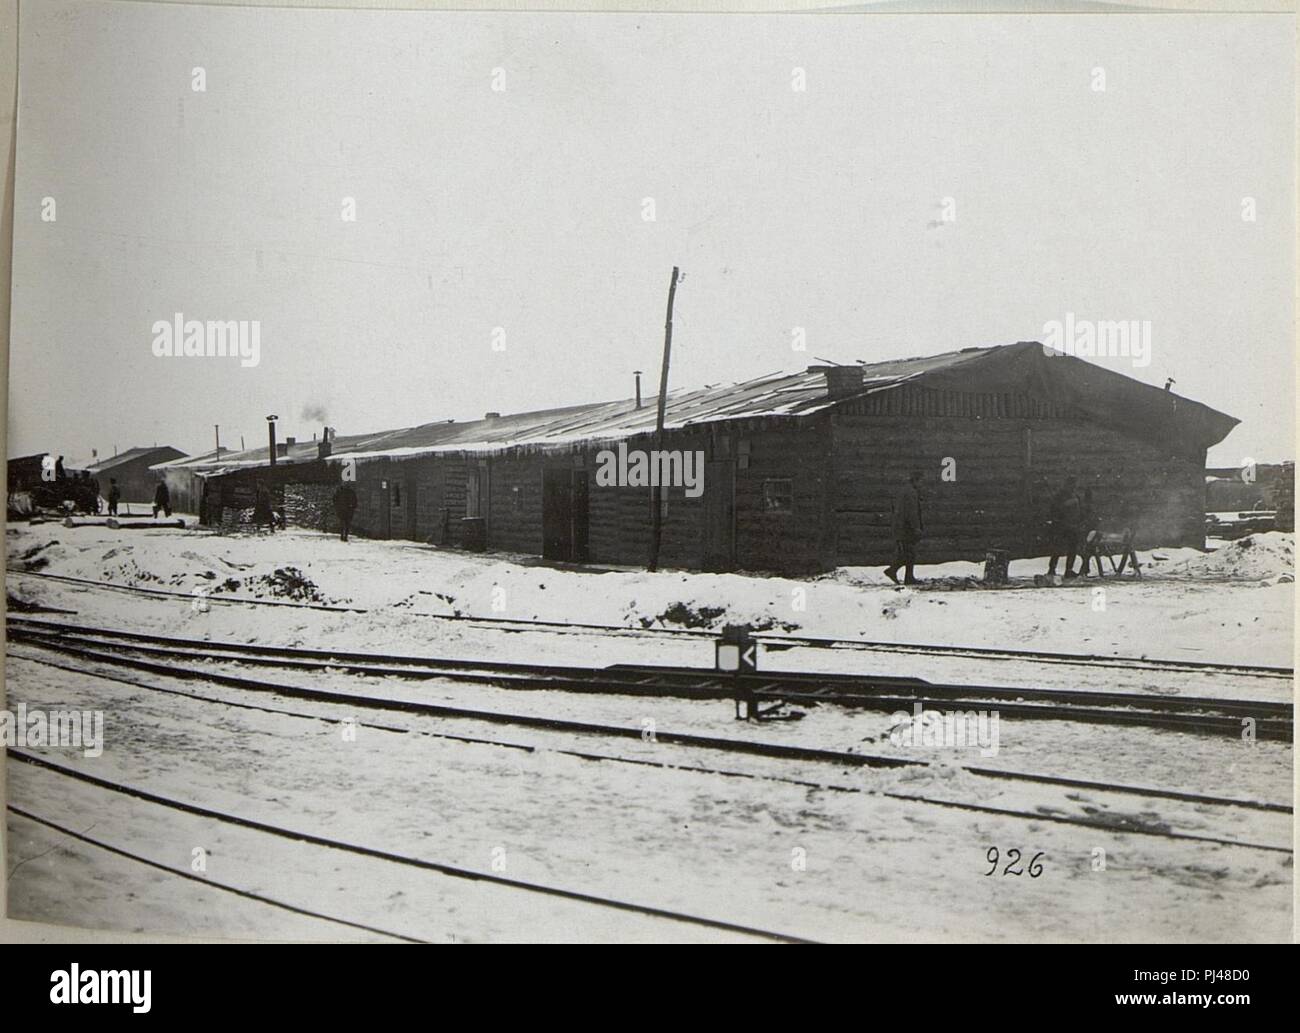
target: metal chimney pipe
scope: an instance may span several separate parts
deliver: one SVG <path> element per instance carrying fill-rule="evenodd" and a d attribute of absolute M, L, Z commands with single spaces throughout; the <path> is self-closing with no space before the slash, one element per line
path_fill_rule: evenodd
<path fill-rule="evenodd" d="M 639 410 L 642 406 L 641 379 L 642 371 L 638 370 L 634 370 L 635 384 L 635 407 Z"/>
<path fill-rule="evenodd" d="M 275 421 L 279 418 L 275 415 L 269 415 L 266 417 L 268 424 L 269 446 L 269 463 L 272 467 L 276 465 L 277 453 Z"/>

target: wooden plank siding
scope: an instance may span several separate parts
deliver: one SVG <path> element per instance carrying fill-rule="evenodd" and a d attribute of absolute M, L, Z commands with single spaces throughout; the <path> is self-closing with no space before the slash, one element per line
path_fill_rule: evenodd
<path fill-rule="evenodd" d="M 736 556 L 738 569 L 759 571 L 776 570 L 803 574 L 828 567 L 825 530 L 827 486 L 829 482 L 830 457 L 828 427 L 825 419 L 806 423 L 788 423 L 783 426 L 742 431 L 734 435 L 738 464 L 736 475 Z M 764 509 L 764 487 L 767 482 L 790 481 L 792 507 L 786 510 Z"/>
<path fill-rule="evenodd" d="M 1052 405 L 1021 395 L 969 395 L 958 392 L 919 391 L 889 403 L 882 398 L 863 408 L 872 413 L 838 411 L 831 419 L 831 456 L 835 473 L 830 516 L 835 528 L 835 562 L 839 565 L 870 565 L 888 563 L 893 553 L 891 522 L 893 500 L 912 468 L 924 472 L 923 505 L 926 532 L 917 552 L 921 563 L 982 558 L 987 548 L 1005 548 L 1014 556 L 1040 555 L 1047 551 L 1046 525 L 1052 497 L 1068 475 L 1076 477 L 1079 492 L 1091 487 L 1103 529 L 1135 528 L 1139 545 L 1204 545 L 1204 452 L 1197 461 L 1166 454 L 1143 441 Z M 944 460 L 953 460 L 954 481 L 941 478 Z"/>
<path fill-rule="evenodd" d="M 596 481 L 597 455 L 605 447 L 616 449 L 616 445 L 587 448 L 583 457 L 590 472 L 588 545 L 590 562 L 642 566 L 648 562 L 651 543 L 653 513 L 651 487 L 601 486 Z M 702 526 L 704 507 L 703 497 L 687 498 L 683 485 L 665 489 L 667 500 L 661 530 L 660 566 L 699 569 L 702 565 Z M 662 447 L 667 450 L 700 451 L 708 458 L 710 446 L 708 432 L 668 433 Z M 654 450 L 653 438 L 642 434 L 627 441 L 628 450 Z M 708 491 L 707 477 L 703 488 Z"/>
<path fill-rule="evenodd" d="M 542 525 L 542 456 L 495 456 L 489 460 L 488 517 L 488 549 L 541 555 L 543 546 Z"/>

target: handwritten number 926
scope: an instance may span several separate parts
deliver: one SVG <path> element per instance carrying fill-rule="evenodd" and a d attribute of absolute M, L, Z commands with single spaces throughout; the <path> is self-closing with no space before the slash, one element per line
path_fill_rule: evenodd
<path fill-rule="evenodd" d="M 1020 876 L 1027 870 L 1031 878 L 1037 878 L 1042 875 L 1044 869 L 1038 859 L 1044 856 L 1044 852 L 1037 852 L 1030 861 L 1026 869 L 1017 867 L 1021 861 L 1022 855 L 1020 850 L 1012 848 L 1007 851 L 1008 861 L 1001 874 Z M 990 876 L 995 873 L 1002 858 L 997 847 L 990 847 L 986 854 L 986 861 L 991 865 L 990 870 L 986 872 L 984 876 Z"/>

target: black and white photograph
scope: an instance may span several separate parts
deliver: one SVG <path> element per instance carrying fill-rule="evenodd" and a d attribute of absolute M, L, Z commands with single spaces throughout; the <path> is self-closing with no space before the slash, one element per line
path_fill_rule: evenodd
<path fill-rule="evenodd" d="M 345 9 L 99 0 L 21 0 L 12 22 L 16 52 L 6 439 L 3 866 L 8 929 L 289 943 L 1278 944 L 1294 941 L 1296 25 L 1294 9 L 1213 12 L 1099 3 L 1031 3 L 1002 10 L 883 3 L 799 11 Z M 112 999 L 148 1011 L 145 990 L 70 970 L 42 989 L 55 1005 Z M 1128 977 L 1218 1008 L 1250 985 L 1223 971 L 1167 982 L 1155 968 Z"/>

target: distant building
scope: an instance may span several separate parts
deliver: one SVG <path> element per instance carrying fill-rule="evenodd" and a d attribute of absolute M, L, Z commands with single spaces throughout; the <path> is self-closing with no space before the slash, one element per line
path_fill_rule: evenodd
<path fill-rule="evenodd" d="M 185 457 L 185 453 L 170 446 L 133 448 L 87 467 L 88 473 L 100 481 L 100 495 L 107 499 L 110 488 L 110 478 L 116 478 L 122 502 L 151 503 L 159 477 L 149 469 L 151 465 Z"/>
<path fill-rule="evenodd" d="M 1294 474 L 1294 462 L 1278 463 L 1258 463 L 1249 468 L 1229 467 L 1213 467 L 1206 470 L 1208 512 L 1246 511 L 1256 509 L 1277 509 L 1276 496 L 1293 482 Z"/>
<path fill-rule="evenodd" d="M 704 480 L 698 498 L 673 485 L 662 505 L 661 565 L 691 569 L 808 572 L 844 565 L 883 564 L 892 557 L 891 506 L 902 481 L 913 467 L 924 471 L 922 562 L 980 558 L 995 546 L 1018 556 L 1043 554 L 1050 498 L 1068 475 L 1091 490 L 1104 528 L 1133 527 L 1140 545 L 1204 545 L 1206 452 L 1239 421 L 1194 401 L 1070 356 L 1046 354 L 1039 343 L 1023 343 L 865 365 L 818 366 L 730 385 L 670 394 L 662 450 L 702 453 Z M 335 529 L 330 501 L 345 460 L 355 468 L 359 504 L 352 530 L 363 535 L 536 554 L 562 561 L 641 565 L 648 559 L 653 521 L 649 487 L 603 485 L 597 475 L 604 450 L 654 450 L 656 400 L 631 399 L 418 427 L 335 439 L 326 446 L 286 444 L 270 469 L 266 447 L 180 465 L 208 482 L 208 524 L 246 518 L 257 480 L 265 482 L 294 525 Z"/>

